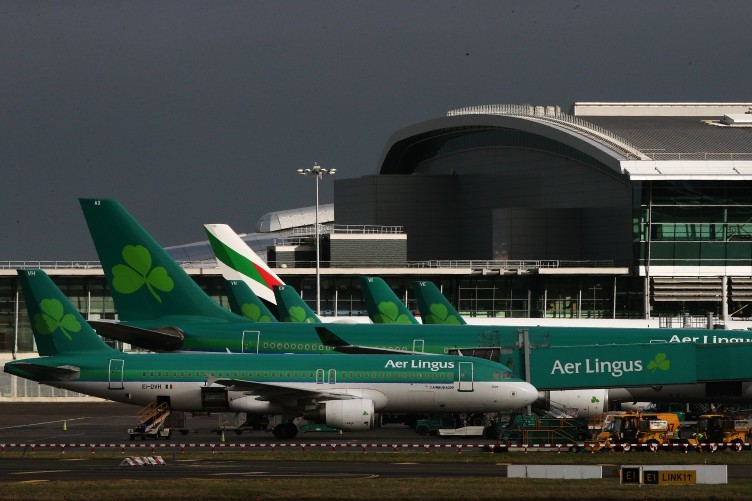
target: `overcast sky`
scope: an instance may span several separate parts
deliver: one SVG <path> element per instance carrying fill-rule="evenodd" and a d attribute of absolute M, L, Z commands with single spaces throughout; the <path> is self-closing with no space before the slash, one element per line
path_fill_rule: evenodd
<path fill-rule="evenodd" d="M 752 44 L 749 37 L 752 2 L 740 1 L 411 1 L 65 1 L 1 0 L 0 15 L 0 260 L 94 259 L 96 255 L 77 201 L 78 197 L 111 197 L 120 200 L 163 246 L 203 240 L 202 223 L 228 223 L 238 231 L 254 231 L 257 219 L 266 212 L 314 205 L 314 180 L 297 175 L 295 170 L 318 164 L 338 170 L 336 177 L 346 178 L 375 173 L 382 149 L 392 132 L 463 106 L 498 103 L 559 105 L 566 110 L 576 101 L 752 101 Z M 332 202 L 332 179 L 321 184 L 321 203 Z"/>

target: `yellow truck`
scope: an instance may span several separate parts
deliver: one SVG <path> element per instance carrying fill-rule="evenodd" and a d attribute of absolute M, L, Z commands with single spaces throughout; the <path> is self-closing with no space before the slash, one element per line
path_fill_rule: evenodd
<path fill-rule="evenodd" d="M 621 413 L 605 417 L 601 432 L 596 436 L 594 441 L 589 444 L 592 450 L 599 450 L 605 447 L 618 447 L 624 450 L 628 450 L 634 445 L 647 445 L 654 449 L 662 445 L 681 442 L 692 443 L 679 437 L 680 424 L 677 415 L 673 413 Z"/>
<path fill-rule="evenodd" d="M 705 444 L 708 448 L 713 449 L 720 444 L 732 446 L 739 450 L 750 441 L 752 424 L 749 419 L 739 419 L 732 416 L 720 414 L 705 414 L 699 416 L 695 438 L 699 443 Z"/>

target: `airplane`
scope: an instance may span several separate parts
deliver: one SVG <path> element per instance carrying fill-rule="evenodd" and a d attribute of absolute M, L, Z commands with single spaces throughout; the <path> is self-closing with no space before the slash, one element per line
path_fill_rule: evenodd
<path fill-rule="evenodd" d="M 266 305 L 253 291 L 245 281 L 224 279 L 224 284 L 230 306 L 230 310 L 240 316 L 246 317 L 250 320 L 257 322 L 277 322 L 277 318 L 272 313 Z"/>
<path fill-rule="evenodd" d="M 412 283 L 415 293 L 419 311 L 424 325 L 426 324 L 466 325 L 466 322 L 444 295 L 439 290 L 433 282 L 427 281 L 416 281 Z"/>
<path fill-rule="evenodd" d="M 220 354 L 178 354 L 170 353 L 134 354 L 124 353 L 107 345 L 42 270 L 17 270 L 40 357 L 7 362 L 3 369 L 7 373 L 56 387 L 119 402 L 143 405 L 166 402 L 173 411 L 224 411 L 284 415 L 285 421 L 272 430 L 276 438 L 293 438 L 298 430 L 291 419 L 299 416 L 343 431 L 362 431 L 378 426 L 375 413 L 498 412 L 523 408 L 538 399 L 538 391 L 530 384 L 512 377 L 508 367 L 495 362 L 464 357 L 420 355 L 376 355 L 358 356 L 290 354 L 286 355 Z"/>
<path fill-rule="evenodd" d="M 502 349 L 518 347 L 524 331 L 533 346 L 562 346 L 664 342 L 688 343 L 723 342 L 729 333 L 719 340 L 711 331 L 696 329 L 666 329 L 551 327 L 476 326 L 432 325 L 325 324 L 257 323 L 236 315 L 214 302 L 156 242 L 120 204 L 110 199 L 80 199 L 81 204 L 120 318 L 119 323 L 92 321 L 100 335 L 159 351 L 177 351 L 279 353 L 382 353 L 480 354 L 500 359 Z M 598 394 L 578 390 L 556 397 L 556 402 L 580 406 L 583 415 L 605 407 L 609 401 L 660 401 L 660 392 L 651 393 L 651 398 L 632 398 L 635 393 L 631 390 L 627 393 L 612 394 L 612 390 L 599 390 Z M 743 334 L 733 339 L 749 342 Z M 323 342 L 337 337 L 343 342 Z M 671 392 L 672 398 L 679 398 L 679 394 Z M 671 389 L 666 384 L 664 394 Z"/>
<path fill-rule="evenodd" d="M 299 351 L 315 353 L 332 351 L 319 348 L 321 343 L 314 324 L 258 323 L 237 315 L 215 303 L 119 203 L 111 199 L 81 199 L 81 205 L 119 315 L 120 323 L 94 321 L 99 334 L 139 346 L 150 338 L 153 346 L 164 345 L 160 350 L 253 352 L 266 353 Z M 513 326 L 494 326 L 466 325 L 461 330 L 451 325 L 393 325 L 386 329 L 384 325 L 364 324 L 326 324 L 322 327 L 353 344 L 385 349 L 443 354 L 454 348 L 515 345 L 520 337 L 521 329 Z M 708 342 L 709 331 L 698 329 L 597 328 L 590 327 L 525 327 L 532 344 L 554 346 L 589 345 L 608 343 L 624 344 L 658 342 Z M 301 343 L 309 347 L 298 348 Z"/>
<path fill-rule="evenodd" d="M 421 324 L 406 307 L 382 278 L 378 277 L 364 277 L 360 277 L 360 282 L 367 311 L 369 316 L 374 324 L 414 324 L 416 325 Z"/>

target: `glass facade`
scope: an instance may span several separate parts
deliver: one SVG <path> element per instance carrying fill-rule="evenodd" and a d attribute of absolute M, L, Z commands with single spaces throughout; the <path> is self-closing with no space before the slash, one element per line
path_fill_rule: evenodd
<path fill-rule="evenodd" d="M 638 254 L 641 265 L 660 266 L 749 266 L 752 261 L 752 182 L 694 181 L 654 181 L 644 183 L 635 189 L 638 202 L 635 218 L 635 241 L 638 245 Z"/>
<path fill-rule="evenodd" d="M 731 317 L 739 313 L 748 318 L 748 298 L 732 288 L 727 291 L 728 305 L 724 305 L 722 292 L 724 276 L 747 276 L 752 265 L 752 181 L 721 181 L 679 180 L 675 181 L 647 181 L 633 185 L 635 257 L 651 279 L 651 316 L 686 314 L 697 315 L 712 314 L 718 316 L 723 314 L 724 307 L 728 307 Z M 657 269 L 661 276 L 698 276 L 695 280 L 674 278 L 670 288 L 665 279 L 655 278 Z M 712 285 L 709 278 L 702 277 L 717 276 L 716 285 Z M 717 273 L 709 272 L 713 267 L 718 267 Z"/>

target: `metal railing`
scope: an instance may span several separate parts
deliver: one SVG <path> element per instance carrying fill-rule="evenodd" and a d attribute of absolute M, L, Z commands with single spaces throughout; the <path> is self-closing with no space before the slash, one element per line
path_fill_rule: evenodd
<path fill-rule="evenodd" d="M 420 268 L 451 269 L 466 268 L 474 270 L 509 270 L 551 268 L 572 268 L 576 267 L 589 268 L 603 267 L 607 268 L 616 266 L 612 260 L 581 261 L 569 260 L 452 260 L 400 261 L 349 261 L 320 261 L 321 266 L 327 268 Z M 102 269 L 100 261 L 0 261 L 0 269 Z M 177 261 L 182 268 L 215 269 L 219 266 L 214 259 L 193 261 Z M 292 264 L 287 264 L 286 268 L 315 268 L 315 261 L 297 261 Z"/>
<path fill-rule="evenodd" d="M 100 261 L 81 261 L 75 260 L 71 261 L 63 260 L 50 261 L 46 260 L 29 260 L 19 261 L 10 260 L 6 261 L 0 261 L 0 269 L 92 269 L 101 268 Z"/>
<path fill-rule="evenodd" d="M 362 225 L 353 225 L 319 224 L 319 234 L 331 233 L 340 234 L 400 234 L 405 233 L 404 226 Z M 291 235 L 295 237 L 300 236 L 315 236 L 315 225 L 298 227 L 292 229 Z"/>
<path fill-rule="evenodd" d="M 752 160 L 752 153 L 740 153 L 708 152 L 644 152 L 651 160 L 696 160 L 700 161 L 707 160 L 724 160 L 729 161 L 740 160 Z"/>

